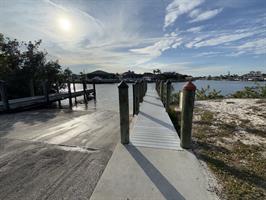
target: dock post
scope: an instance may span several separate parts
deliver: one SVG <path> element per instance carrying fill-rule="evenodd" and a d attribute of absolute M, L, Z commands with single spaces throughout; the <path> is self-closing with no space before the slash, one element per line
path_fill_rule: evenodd
<path fill-rule="evenodd" d="M 96 100 L 96 86 L 94 81 L 93 83 L 93 90 L 94 100 Z"/>
<path fill-rule="evenodd" d="M 43 84 L 44 96 L 45 96 L 46 104 L 49 104 L 50 103 L 49 94 L 49 87 L 48 80 L 44 80 Z"/>
<path fill-rule="evenodd" d="M 138 81 L 135 82 L 136 86 L 136 93 L 135 91 L 136 97 L 136 114 L 140 113 L 139 112 L 139 107 L 140 101 L 139 92 L 140 86 Z"/>
<path fill-rule="evenodd" d="M 142 79 L 139 83 L 140 88 L 139 92 L 140 90 L 140 102 L 143 102 L 143 81 Z"/>
<path fill-rule="evenodd" d="M 190 81 L 184 86 L 183 91 L 182 103 L 181 120 L 181 147 L 184 148 L 189 149 L 191 145 L 191 138 L 193 113 L 195 94 L 196 86 Z"/>
<path fill-rule="evenodd" d="M 56 85 L 56 90 L 59 95 L 60 95 L 59 84 L 59 82 L 57 82 Z M 61 108 L 61 100 L 59 98 L 58 103 L 59 108 Z"/>
<path fill-rule="evenodd" d="M 75 104 L 77 104 L 76 90 L 75 84 L 75 80 L 74 79 L 72 85 L 73 83 L 73 87 L 75 98 L 74 96 L 75 100 Z"/>
<path fill-rule="evenodd" d="M 87 89 L 85 81 L 83 81 L 83 86 L 84 100 L 85 104 L 87 104 L 87 102 L 86 89 Z"/>
<path fill-rule="evenodd" d="M 169 80 L 167 80 L 166 85 L 166 102 L 165 106 L 166 104 L 165 108 L 166 106 L 166 111 L 168 112 L 170 108 L 169 106 L 170 106 L 171 91 L 171 81 Z"/>
<path fill-rule="evenodd" d="M 160 90 L 160 94 L 162 103 L 164 104 L 164 82 L 162 79 L 160 86 L 161 84 Z"/>
<path fill-rule="evenodd" d="M 7 92 L 7 85 L 5 81 L 0 80 L 0 93 L 1 99 L 3 103 L 4 109 L 4 111 L 8 111 L 10 107 L 9 108 L 9 104 Z"/>
<path fill-rule="evenodd" d="M 135 82 L 132 86 L 133 92 L 133 117 L 136 113 L 136 106 L 137 108 L 136 102 L 137 104 L 136 98 L 137 94 L 136 93 L 136 88 L 137 84 Z"/>
<path fill-rule="evenodd" d="M 67 82 L 68 87 L 68 91 L 69 101 L 69 105 L 71 108 L 73 104 L 72 103 L 72 99 L 71 86 L 70 81 Z"/>
<path fill-rule="evenodd" d="M 120 119 L 120 125 L 121 143 L 124 144 L 128 144 L 129 142 L 129 110 L 128 91 L 128 85 L 123 81 L 118 85 L 119 95 L 119 101 Z"/>

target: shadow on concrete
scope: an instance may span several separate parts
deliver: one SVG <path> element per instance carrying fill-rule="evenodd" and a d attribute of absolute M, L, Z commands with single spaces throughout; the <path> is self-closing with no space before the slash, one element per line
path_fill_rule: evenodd
<path fill-rule="evenodd" d="M 156 98 L 158 98 L 158 96 L 155 96 L 147 94 L 145 96 Z"/>
<path fill-rule="evenodd" d="M 167 128 L 172 131 L 176 131 L 173 125 L 171 124 L 169 124 L 165 122 L 150 115 L 148 115 L 148 114 L 141 111 L 139 113 L 145 117 L 155 122 L 156 123 L 161 125 Z"/>
<path fill-rule="evenodd" d="M 152 163 L 135 147 L 130 145 L 125 146 L 127 150 L 135 160 L 158 189 L 167 200 L 185 200 L 185 199 L 176 189 Z"/>
<path fill-rule="evenodd" d="M 160 104 L 155 103 L 150 101 L 145 100 L 143 101 L 153 105 L 164 108 L 164 106 Z"/>

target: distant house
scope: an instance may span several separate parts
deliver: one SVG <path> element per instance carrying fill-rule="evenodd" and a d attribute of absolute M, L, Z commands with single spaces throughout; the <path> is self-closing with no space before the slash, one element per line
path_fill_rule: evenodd
<path fill-rule="evenodd" d="M 263 81 L 264 79 L 263 75 L 261 71 L 250 71 L 249 73 L 245 74 L 242 76 L 243 80 L 252 81 Z"/>
<path fill-rule="evenodd" d="M 97 70 L 93 72 L 87 74 L 87 78 L 89 79 L 93 79 L 95 78 L 100 79 L 98 78 L 103 79 L 117 79 L 119 78 L 116 74 L 107 72 L 101 70 Z"/>
<path fill-rule="evenodd" d="M 128 80 L 135 80 L 143 77 L 143 75 L 141 74 L 137 74 L 133 71 L 128 70 L 127 72 L 122 73 L 122 78 Z"/>
<path fill-rule="evenodd" d="M 154 81 L 156 79 L 156 75 L 152 73 L 146 72 L 143 74 L 143 79 L 149 82 Z"/>

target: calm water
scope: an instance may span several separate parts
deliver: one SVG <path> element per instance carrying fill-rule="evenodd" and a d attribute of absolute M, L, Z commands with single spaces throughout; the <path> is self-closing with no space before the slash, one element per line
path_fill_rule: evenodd
<path fill-rule="evenodd" d="M 77 110 L 87 108 L 85 109 L 102 110 L 110 110 L 118 112 L 119 108 L 118 99 L 118 87 L 117 89 L 118 84 L 97 84 L 96 87 L 97 98 L 95 102 L 94 100 L 89 101 L 87 106 L 86 108 L 84 104 L 78 104 L 78 106 L 73 108 L 73 109 Z M 193 83 L 197 86 L 198 89 L 205 88 L 209 85 L 210 85 L 211 89 L 221 90 L 221 94 L 223 95 L 227 95 L 243 89 L 243 88 L 247 86 L 251 87 L 256 85 L 255 82 L 230 81 L 220 81 L 202 80 L 198 80 Z M 129 104 L 130 114 L 132 114 L 133 103 L 132 100 L 132 84 L 129 84 Z M 183 88 L 185 82 L 180 82 L 176 83 L 173 83 L 173 86 L 176 92 Z M 77 90 L 82 90 L 82 85 L 76 85 Z M 68 105 L 68 100 L 64 100 L 62 103 L 66 106 Z M 260 85 L 266 85 L 266 82 L 259 82 Z M 92 85 L 88 85 L 88 88 L 92 88 Z M 78 97 L 81 101 L 84 97 Z"/>
<path fill-rule="evenodd" d="M 233 93 L 244 89 L 244 87 L 249 87 L 256 86 L 256 82 L 248 81 L 223 81 L 205 80 L 198 80 L 193 82 L 196 85 L 197 89 L 205 88 L 209 85 L 211 90 L 213 89 L 217 90 L 221 90 L 221 94 L 224 95 L 228 95 Z M 173 83 L 173 86 L 176 92 L 182 89 L 185 83 L 183 82 L 179 82 L 177 83 Z M 258 82 L 258 84 L 262 85 L 266 85 L 266 82 Z"/>
<path fill-rule="evenodd" d="M 107 110 L 116 111 L 117 113 L 119 109 L 118 92 L 118 84 L 114 83 L 116 84 L 96 84 L 96 101 L 92 100 L 88 102 L 86 109 Z M 134 113 L 133 112 L 132 84 L 128 84 L 129 86 L 128 90 L 129 92 L 129 106 L 130 114 Z M 78 104 L 78 106 L 73 108 L 74 109 L 84 109 L 85 105 L 82 105 Z M 76 90 L 82 90 L 83 86 L 80 84 L 76 84 Z M 68 101 L 67 99 L 62 102 L 63 105 L 68 105 Z M 88 84 L 86 88 L 92 88 L 92 85 Z M 78 100 L 83 100 L 83 95 L 82 97 L 78 97 Z M 73 104 L 74 102 L 74 97 L 73 99 Z"/>

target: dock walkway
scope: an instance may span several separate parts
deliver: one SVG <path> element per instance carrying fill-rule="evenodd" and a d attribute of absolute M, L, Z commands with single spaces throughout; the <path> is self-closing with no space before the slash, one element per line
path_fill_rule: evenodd
<path fill-rule="evenodd" d="M 143 102 L 140 107 L 140 113 L 133 121 L 132 128 L 130 134 L 130 144 L 126 145 L 118 144 L 109 162 L 91 197 L 91 200 L 100 200 L 107 199 L 111 200 L 126 199 L 150 200 L 151 199 L 157 200 L 161 199 L 174 200 L 201 200 L 216 199 L 216 197 L 209 189 L 207 177 L 206 173 L 199 161 L 192 152 L 183 149 L 179 146 L 180 141 L 170 119 L 157 94 L 153 85 L 149 85 L 148 90 Z"/>
<path fill-rule="evenodd" d="M 10 110 L 18 109 L 23 108 L 27 108 L 42 105 L 47 103 L 46 97 L 44 96 L 35 96 L 33 97 L 20 98 L 18 99 L 9 100 L 9 104 Z M 49 94 L 49 101 L 51 102 L 55 102 L 61 100 L 63 100 L 69 98 L 69 93 L 67 92 L 59 92 L 61 93 Z M 72 92 L 71 94 L 72 98 L 84 95 L 84 91 L 82 90 L 78 90 L 80 91 Z M 89 96 L 89 94 L 93 94 L 94 90 L 92 89 L 86 89 L 86 92 Z M 4 106 L 2 101 L 0 101 L 0 112 L 3 111 L 4 111 Z"/>

